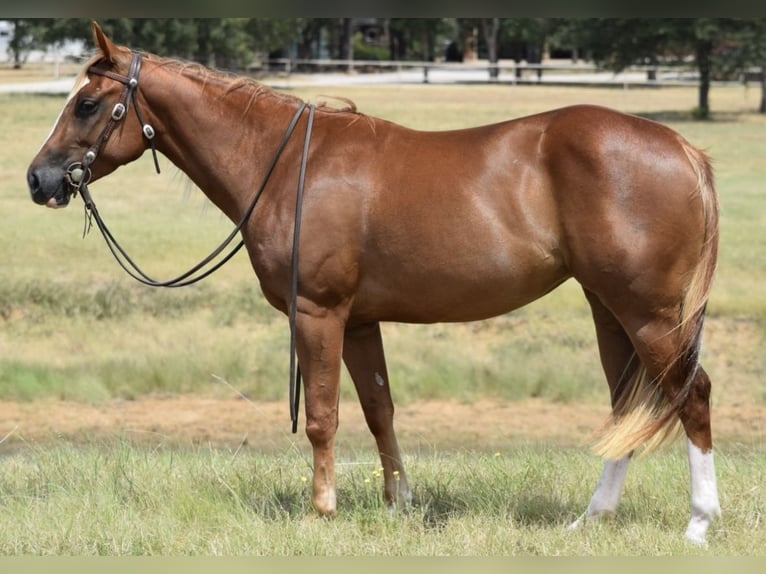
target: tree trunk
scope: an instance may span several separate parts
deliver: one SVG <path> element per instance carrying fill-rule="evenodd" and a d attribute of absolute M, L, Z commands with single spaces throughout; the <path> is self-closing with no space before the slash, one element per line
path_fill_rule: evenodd
<path fill-rule="evenodd" d="M 424 45 L 425 49 L 424 58 L 425 61 L 433 62 L 435 59 L 435 45 L 436 41 L 435 34 L 435 30 L 430 26 L 426 28 L 424 38 L 425 43 Z"/>
<path fill-rule="evenodd" d="M 700 40 L 697 46 L 696 54 L 697 64 L 700 73 L 699 94 L 698 106 L 696 116 L 701 119 L 709 119 L 710 115 L 709 95 L 710 87 L 713 42 L 709 40 Z"/>
<path fill-rule="evenodd" d="M 14 27 L 13 35 L 10 40 L 9 44 L 9 48 L 13 55 L 14 69 L 21 69 L 23 62 L 22 54 L 23 48 L 23 37 L 26 32 L 25 27 L 19 19 L 12 20 Z"/>
<path fill-rule="evenodd" d="M 211 52 L 210 37 L 211 33 L 209 20 L 201 19 L 197 27 L 197 45 L 194 56 L 194 60 L 199 63 L 206 66 L 211 66 L 214 60 L 214 56 Z"/>
<path fill-rule="evenodd" d="M 760 80 L 761 78 L 761 101 L 760 105 L 759 112 L 766 115 L 766 64 L 761 66 Z"/>
<path fill-rule="evenodd" d="M 340 43 L 340 59 L 349 61 L 347 68 L 349 72 L 353 71 L 353 65 L 350 61 L 354 58 L 353 51 L 353 35 L 352 18 L 341 18 Z"/>
<path fill-rule="evenodd" d="M 499 60 L 498 55 L 497 39 L 499 31 L 499 18 L 493 18 L 491 19 L 482 19 L 482 23 L 485 40 L 487 44 L 489 63 L 490 63 L 489 72 L 490 80 L 494 81 L 498 79 L 499 74 L 499 70 L 497 65 Z"/>

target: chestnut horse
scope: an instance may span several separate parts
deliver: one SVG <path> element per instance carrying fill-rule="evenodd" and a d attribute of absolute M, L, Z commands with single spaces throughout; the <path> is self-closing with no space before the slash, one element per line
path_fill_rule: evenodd
<path fill-rule="evenodd" d="M 339 380 L 342 362 L 349 370 L 384 468 L 384 495 L 391 508 L 412 500 L 393 426 L 394 413 L 379 324 L 383 321 L 420 323 L 474 321 L 506 313 L 545 295 L 570 277 L 580 282 L 592 311 L 602 364 L 611 393 L 612 414 L 595 449 L 606 460 L 602 476 L 587 508 L 572 528 L 616 510 L 633 451 L 642 445 L 655 446 L 680 425 L 687 436 L 691 483 L 691 517 L 685 537 L 704 545 L 709 524 L 720 513 L 713 457 L 709 407 L 710 381 L 698 360 L 705 308 L 717 262 L 718 206 L 709 160 L 677 133 L 657 123 L 596 106 L 578 105 L 483 127 L 440 132 L 416 131 L 356 112 L 322 107 L 303 114 L 305 103 L 248 79 L 225 76 L 197 66 L 117 47 L 93 24 L 98 54 L 86 65 L 52 132 L 29 167 L 28 182 L 34 202 L 53 207 L 65 206 L 81 181 L 94 181 L 155 148 L 189 176 L 230 219 L 238 222 L 251 205 L 254 192 L 268 179 L 261 201 L 244 222 L 240 232 L 266 299 L 277 309 L 295 316 L 297 355 L 305 381 L 306 432 L 313 449 L 313 505 L 322 516 L 336 513 L 334 438 L 338 424 Z M 292 309 L 291 282 L 299 171 L 306 144 L 305 197 L 302 204 L 297 306 Z M 280 144 L 285 148 L 269 179 L 268 166 Z M 292 119 L 296 121 L 295 138 L 283 136 Z"/>

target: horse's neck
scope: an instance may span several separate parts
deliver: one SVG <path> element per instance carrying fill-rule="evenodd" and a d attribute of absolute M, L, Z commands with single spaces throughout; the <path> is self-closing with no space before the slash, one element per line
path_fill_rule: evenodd
<path fill-rule="evenodd" d="M 238 220 L 265 175 L 265 171 L 294 112 L 293 106 L 268 96 L 259 96 L 255 87 L 227 91 L 226 83 L 218 80 L 205 80 L 179 72 L 164 81 L 172 82 L 172 97 L 167 103 L 151 102 L 151 108 L 161 110 L 156 120 L 161 126 L 158 149 L 191 178 L 198 187 L 232 220 Z"/>

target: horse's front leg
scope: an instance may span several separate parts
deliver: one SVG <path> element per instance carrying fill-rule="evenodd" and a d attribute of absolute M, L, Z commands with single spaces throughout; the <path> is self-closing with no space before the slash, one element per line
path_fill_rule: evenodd
<path fill-rule="evenodd" d="M 313 505 L 321 515 L 334 515 L 336 511 L 336 501 L 334 441 L 337 428 L 341 361 L 345 318 L 330 310 L 313 308 L 310 312 L 299 312 L 297 319 L 297 349 L 299 362 L 304 380 L 305 392 L 306 432 L 313 449 L 314 468 L 313 483 Z"/>

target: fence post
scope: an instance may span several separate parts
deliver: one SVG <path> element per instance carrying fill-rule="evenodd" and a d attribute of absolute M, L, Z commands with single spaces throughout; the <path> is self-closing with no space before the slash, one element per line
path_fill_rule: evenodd
<path fill-rule="evenodd" d="M 495 63 L 490 63 L 488 71 L 489 75 L 489 82 L 495 82 L 499 81 L 499 75 L 500 71 L 498 63 L 494 62 Z"/>

